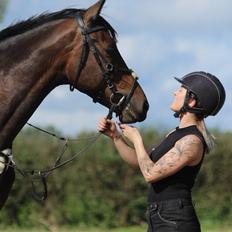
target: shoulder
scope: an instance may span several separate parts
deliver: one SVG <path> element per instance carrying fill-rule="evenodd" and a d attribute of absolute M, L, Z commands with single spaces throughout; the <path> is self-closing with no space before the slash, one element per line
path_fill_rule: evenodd
<path fill-rule="evenodd" d="M 189 165 L 194 165 L 198 163 L 201 159 L 203 154 L 204 148 L 202 141 L 197 135 L 193 134 L 190 134 L 183 137 L 175 143 L 175 148 L 179 153 L 179 154 L 184 156 L 187 161 Z"/>
<path fill-rule="evenodd" d="M 165 138 L 166 138 L 171 134 L 176 131 L 176 129 L 172 129 L 172 130 L 168 132 L 165 136 Z"/>
<path fill-rule="evenodd" d="M 187 135 L 186 135 L 180 139 L 176 142 L 177 145 L 186 146 L 203 146 L 202 141 L 199 136 L 198 136 L 194 134 L 189 134 Z"/>

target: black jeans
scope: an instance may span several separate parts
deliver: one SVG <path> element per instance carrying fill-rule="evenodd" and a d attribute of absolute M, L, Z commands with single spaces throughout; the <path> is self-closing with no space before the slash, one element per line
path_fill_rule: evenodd
<path fill-rule="evenodd" d="M 201 231 L 199 222 L 197 217 L 191 200 L 179 199 L 175 200 L 170 200 L 152 203 L 148 204 L 147 214 L 148 228 L 148 232 L 199 232 Z"/>

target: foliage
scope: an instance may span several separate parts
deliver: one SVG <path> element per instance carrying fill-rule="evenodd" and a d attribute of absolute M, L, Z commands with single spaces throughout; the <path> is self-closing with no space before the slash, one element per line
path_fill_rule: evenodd
<path fill-rule="evenodd" d="M 145 217 L 147 189 L 147 185 L 144 181 L 139 171 L 133 170 L 121 160 L 111 142 L 108 138 L 101 136 L 97 142 L 90 149 L 79 155 L 76 160 L 48 176 L 48 199 L 44 202 L 35 201 L 32 196 L 30 181 L 24 178 L 19 173 L 15 173 L 17 177 L 7 203 L 0 213 L 0 222 L 1 226 L 14 225 L 30 228 L 34 226 L 50 229 L 58 228 L 62 225 L 95 227 L 96 226 L 111 228 L 121 226 L 142 225 L 145 221 Z M 220 222 L 231 221 L 232 217 L 231 202 L 232 204 L 232 189 L 230 173 L 232 163 L 231 159 L 232 145 L 232 132 L 225 132 L 215 131 L 217 139 L 217 145 L 215 150 L 210 154 L 205 157 L 204 163 L 194 189 L 194 199 L 196 202 L 196 208 L 201 219 L 208 220 L 212 220 Z M 19 168 L 30 170 L 43 170 L 52 166 L 59 155 L 62 149 L 64 142 L 58 141 L 54 138 L 32 129 L 26 129 L 16 137 L 13 149 L 16 163 Z M 142 132 L 146 145 L 158 143 L 163 136 L 163 132 L 150 128 L 143 128 Z M 84 146 L 88 145 L 89 141 L 81 141 L 77 142 L 70 142 L 67 150 L 64 155 L 63 160 L 68 158 L 80 151 Z M 88 133 L 80 133 L 77 138 L 92 136 L 95 134 L 90 132 Z M 53 128 L 49 128 L 57 134 L 61 134 Z M 37 188 L 41 188 L 40 182 L 37 182 Z"/>
<path fill-rule="evenodd" d="M 1 0 L 0 3 L 0 23 L 3 19 L 3 18 L 6 8 L 8 1 L 9 0 Z"/>
<path fill-rule="evenodd" d="M 199 177 L 194 190 L 195 196 L 196 196 L 197 208 L 202 218 L 207 219 L 215 220 L 220 222 L 227 221 L 231 222 L 232 216 L 232 186 L 231 182 L 232 150 L 232 132 L 226 132 L 222 133 L 218 131 L 215 131 L 214 134 L 216 138 L 216 146 L 214 150 L 210 154 L 206 155 Z"/>

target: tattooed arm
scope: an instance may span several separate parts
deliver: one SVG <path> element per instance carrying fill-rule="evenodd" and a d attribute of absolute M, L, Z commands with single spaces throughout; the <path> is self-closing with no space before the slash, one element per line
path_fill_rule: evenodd
<path fill-rule="evenodd" d="M 203 152 L 203 146 L 201 140 L 195 135 L 188 135 L 176 142 L 175 146 L 164 155 L 156 162 L 154 163 L 150 158 L 146 152 L 141 138 L 134 144 L 140 169 L 144 177 L 147 182 L 156 182 L 162 179 L 174 174 L 184 167 L 187 166 L 191 166 L 195 165 L 200 162 Z"/>

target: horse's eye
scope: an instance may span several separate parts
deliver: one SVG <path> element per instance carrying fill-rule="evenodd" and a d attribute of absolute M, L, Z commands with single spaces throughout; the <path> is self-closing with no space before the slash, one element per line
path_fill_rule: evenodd
<path fill-rule="evenodd" d="M 114 48 L 110 47 L 106 49 L 106 52 L 110 55 L 114 54 Z"/>

